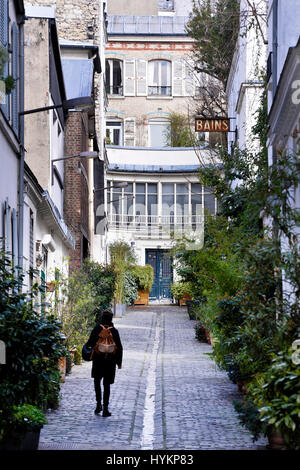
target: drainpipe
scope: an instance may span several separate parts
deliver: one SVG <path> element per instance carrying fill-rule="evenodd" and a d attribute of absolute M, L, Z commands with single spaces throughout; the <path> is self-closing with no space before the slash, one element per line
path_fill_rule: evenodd
<path fill-rule="evenodd" d="M 277 87 L 278 75 L 277 69 L 278 65 L 278 0 L 273 0 L 273 52 L 272 79 L 272 85 L 273 101 L 274 99 Z"/>
<path fill-rule="evenodd" d="M 273 50 L 272 59 L 273 57 L 272 64 L 272 103 L 274 100 L 277 88 L 278 80 L 278 0 L 273 0 L 273 41 L 272 39 L 273 44 L 272 48 Z M 277 160 L 276 152 L 273 145 L 272 156 L 273 164 L 275 164 Z"/>
<path fill-rule="evenodd" d="M 19 116 L 19 136 L 21 149 L 20 152 L 19 184 L 19 223 L 18 258 L 18 266 L 23 269 L 23 249 L 24 215 L 24 160 L 25 156 L 24 141 L 24 116 Z M 19 56 L 20 66 L 19 96 L 19 112 L 24 111 L 24 19 L 20 25 L 20 48 Z"/>

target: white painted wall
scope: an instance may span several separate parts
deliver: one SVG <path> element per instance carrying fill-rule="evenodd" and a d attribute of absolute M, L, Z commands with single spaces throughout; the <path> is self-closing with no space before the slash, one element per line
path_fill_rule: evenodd
<path fill-rule="evenodd" d="M 193 148 L 179 148 L 157 149 L 150 148 L 110 147 L 108 145 L 108 158 L 111 165 L 119 164 L 138 165 L 199 165 L 199 159 L 197 154 L 201 155 L 201 160 L 209 162 L 212 154 L 210 150 L 200 150 L 196 152 Z"/>
<path fill-rule="evenodd" d="M 252 128 L 256 121 L 255 113 L 259 107 L 262 89 L 259 83 L 260 78 L 259 72 L 265 70 L 267 57 L 267 47 L 264 43 L 264 39 L 267 38 L 267 30 L 265 21 L 261 21 L 263 35 L 255 28 L 250 28 L 245 35 L 241 35 L 238 39 L 226 90 L 228 102 L 228 116 L 235 118 L 231 122 L 231 130 L 234 131 L 237 125 L 238 133 L 238 144 L 241 149 L 246 148 L 255 152 L 258 148 L 258 142 L 253 141 Z M 253 19 L 253 15 L 247 16 L 246 14 L 249 10 L 248 4 L 246 0 L 242 0 L 240 5 L 241 25 L 241 34 Z M 266 2 L 259 0 L 253 0 L 257 8 L 263 14 L 263 8 L 266 8 Z M 230 152 L 231 144 L 235 139 L 235 135 L 229 132 L 228 139 L 228 149 Z"/>

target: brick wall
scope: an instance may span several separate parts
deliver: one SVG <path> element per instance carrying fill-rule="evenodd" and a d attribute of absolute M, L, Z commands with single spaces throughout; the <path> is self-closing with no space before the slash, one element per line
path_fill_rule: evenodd
<path fill-rule="evenodd" d="M 87 161 L 79 158 L 74 158 L 64 161 L 64 215 L 65 221 L 74 234 L 76 243 L 75 250 L 70 251 L 70 273 L 81 266 L 83 254 L 83 236 L 89 241 L 89 220 L 88 197 L 88 183 L 87 179 L 88 173 Z M 75 155 L 88 150 L 87 117 L 85 114 L 78 112 L 71 112 L 65 126 L 65 155 Z"/>

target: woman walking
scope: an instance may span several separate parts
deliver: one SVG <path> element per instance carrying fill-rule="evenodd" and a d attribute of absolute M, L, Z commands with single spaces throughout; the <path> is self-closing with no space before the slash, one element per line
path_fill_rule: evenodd
<path fill-rule="evenodd" d="M 92 372 L 91 374 L 94 379 L 94 384 L 97 406 L 96 404 L 95 414 L 99 414 L 103 410 L 102 417 L 112 416 L 108 409 L 110 394 L 110 385 L 114 383 L 115 377 L 116 365 L 121 370 L 122 363 L 123 349 L 118 331 L 114 326 L 112 322 L 113 317 L 113 313 L 107 310 L 103 312 L 100 323 L 94 328 L 86 345 L 89 348 L 94 348 L 96 345 L 96 352 L 94 349 L 93 356 Z M 100 332 L 103 332 L 101 336 L 109 336 L 111 341 L 114 343 L 113 352 L 100 352 L 101 348 L 97 348 L 96 344 L 98 343 Z M 102 400 L 101 381 L 103 378 L 103 409 L 102 406 Z M 110 332 L 112 336 L 111 340 Z"/>

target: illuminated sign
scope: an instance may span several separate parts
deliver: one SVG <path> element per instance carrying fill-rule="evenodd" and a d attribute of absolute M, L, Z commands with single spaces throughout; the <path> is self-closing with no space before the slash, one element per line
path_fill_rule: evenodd
<path fill-rule="evenodd" d="M 211 118 L 207 119 L 199 118 L 195 118 L 195 131 L 198 132 L 229 132 L 230 130 L 230 120 L 226 118 Z"/>

